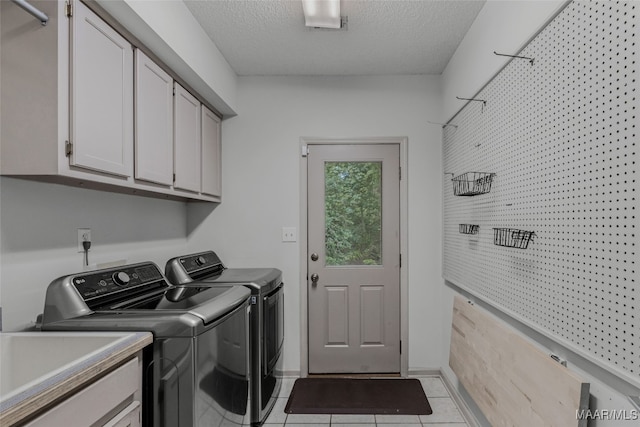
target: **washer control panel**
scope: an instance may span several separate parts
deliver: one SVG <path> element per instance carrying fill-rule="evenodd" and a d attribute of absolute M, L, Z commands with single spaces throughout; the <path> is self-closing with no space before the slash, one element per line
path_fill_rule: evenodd
<path fill-rule="evenodd" d="M 85 301 L 115 293 L 119 293 L 123 291 L 143 286 L 160 280 L 164 281 L 164 277 L 156 265 L 152 263 L 144 263 L 135 265 L 123 266 L 74 276 L 72 282 L 76 289 Z"/>
<path fill-rule="evenodd" d="M 220 259 L 213 251 L 203 253 L 181 257 L 180 259 L 180 263 L 184 269 L 188 274 L 201 270 L 215 268 L 223 271 L 224 267 Z"/>

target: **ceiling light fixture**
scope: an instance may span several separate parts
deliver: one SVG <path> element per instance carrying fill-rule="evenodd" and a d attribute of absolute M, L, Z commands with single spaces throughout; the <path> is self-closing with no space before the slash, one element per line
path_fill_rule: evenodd
<path fill-rule="evenodd" d="M 326 28 L 341 29 L 340 5 L 340 0 L 302 0 L 303 8 L 303 12 L 305 16 L 305 26 L 317 28 Z"/>

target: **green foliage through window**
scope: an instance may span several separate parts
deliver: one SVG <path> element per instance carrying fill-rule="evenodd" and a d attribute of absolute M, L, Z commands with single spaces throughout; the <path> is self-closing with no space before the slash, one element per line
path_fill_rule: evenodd
<path fill-rule="evenodd" d="M 325 228 L 326 264 L 335 266 L 348 265 L 381 265 L 381 256 L 382 241 L 381 230 L 382 196 L 381 192 L 382 162 L 325 162 Z"/>

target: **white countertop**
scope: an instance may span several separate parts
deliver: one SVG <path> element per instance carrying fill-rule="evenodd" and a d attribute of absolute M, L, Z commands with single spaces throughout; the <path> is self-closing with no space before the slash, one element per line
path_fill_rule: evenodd
<path fill-rule="evenodd" d="M 62 399 L 90 383 L 106 372 L 128 360 L 137 352 L 152 343 L 152 334 L 148 332 L 18 332 L 0 334 L 0 418 L 3 426 L 11 426 L 32 415 L 42 408 Z"/>

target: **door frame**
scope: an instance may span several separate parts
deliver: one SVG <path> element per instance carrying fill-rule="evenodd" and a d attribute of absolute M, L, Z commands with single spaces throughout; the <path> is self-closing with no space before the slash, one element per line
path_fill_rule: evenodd
<path fill-rule="evenodd" d="M 408 137 L 333 138 L 301 137 L 299 142 L 300 164 L 300 189 L 299 252 L 300 314 L 300 377 L 305 377 L 309 375 L 308 357 L 309 353 L 308 344 L 308 301 L 307 274 L 308 252 L 307 180 L 308 167 L 307 162 L 307 147 L 315 145 L 354 145 L 395 144 L 399 145 L 401 174 L 400 185 L 400 252 L 402 259 L 400 274 L 400 337 L 402 344 L 402 350 L 400 360 L 400 375 L 406 378 L 408 371 L 408 236 Z"/>

